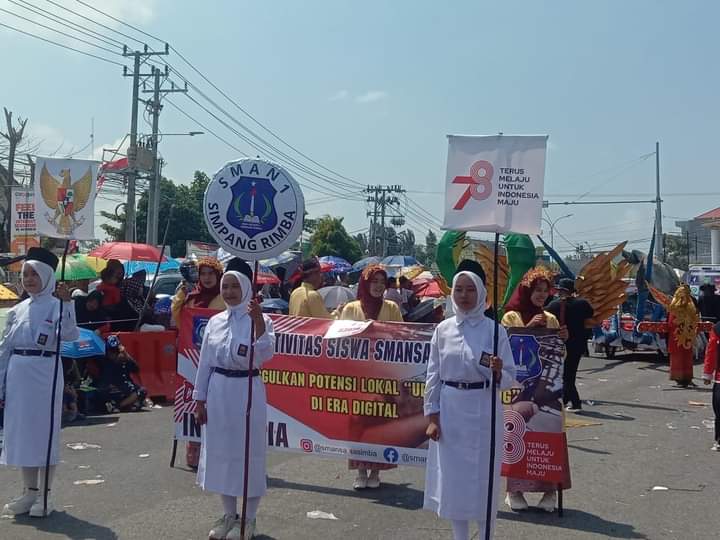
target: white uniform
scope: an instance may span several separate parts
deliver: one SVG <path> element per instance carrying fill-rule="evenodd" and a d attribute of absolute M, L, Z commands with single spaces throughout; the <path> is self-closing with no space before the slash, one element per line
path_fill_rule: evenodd
<path fill-rule="evenodd" d="M 8 312 L 6 326 L 0 346 L 0 399 L 5 399 L 4 429 L 4 448 L 0 460 L 0 464 L 21 467 L 44 467 L 46 463 L 48 438 L 50 425 L 50 407 L 55 359 L 57 328 L 59 317 L 59 300 L 52 295 L 55 288 L 55 277 L 43 276 L 40 269 L 36 269 L 43 279 L 45 285 L 40 293 L 16 305 Z M 62 365 L 59 361 L 54 407 L 54 428 L 50 464 L 55 465 L 59 460 L 59 440 L 64 382 Z M 62 317 L 62 340 L 76 340 L 79 336 L 75 320 L 74 302 L 65 302 Z M 16 350 L 53 352 L 50 356 L 38 355 L 31 356 L 15 354 Z M 35 261 L 25 262 L 34 265 Z"/>
<path fill-rule="evenodd" d="M 485 298 L 484 289 L 477 309 L 469 317 L 455 316 L 439 324 L 432 339 L 426 382 L 424 411 L 426 416 L 439 412 L 440 439 L 436 442 L 430 440 L 427 463 L 424 508 L 436 512 L 440 517 L 451 520 L 478 521 L 483 527 L 486 519 L 486 504 L 488 491 L 491 407 L 492 390 L 488 387 L 480 389 L 460 389 L 445 385 L 440 381 L 463 382 L 490 382 L 492 375 L 490 369 L 479 364 L 482 353 L 493 354 L 494 321 L 483 316 Z M 499 327 L 498 355 L 503 361 L 503 370 L 499 388 L 510 389 L 515 377 L 514 361 L 505 329 Z M 496 429 L 493 521 L 496 512 L 503 439 L 503 411 L 500 396 L 496 397 Z"/>
<path fill-rule="evenodd" d="M 209 320 L 204 333 L 193 398 L 197 400 L 206 401 L 207 423 L 202 430 L 202 443 L 197 478 L 198 483 L 203 489 L 224 495 L 243 496 L 245 433 L 245 420 L 248 392 L 248 378 L 229 377 L 212 371 L 214 367 L 236 370 L 248 370 L 249 362 L 251 320 L 247 313 L 247 301 L 214 316 Z M 248 498 L 263 496 L 266 490 L 266 397 L 264 383 L 259 375 L 253 378 L 253 388 L 250 433 L 250 448 Z M 253 367 L 258 368 L 273 356 L 275 339 L 271 319 L 265 315 L 266 332 L 255 342 Z"/>

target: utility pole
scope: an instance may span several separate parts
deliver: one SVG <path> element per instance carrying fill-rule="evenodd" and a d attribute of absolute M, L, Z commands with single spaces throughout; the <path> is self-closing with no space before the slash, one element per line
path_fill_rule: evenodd
<path fill-rule="evenodd" d="M 367 187 L 364 192 L 372 195 L 367 198 L 367 202 L 373 203 L 373 212 L 367 212 L 367 217 L 372 217 L 371 226 L 371 250 L 374 255 L 378 253 L 377 238 L 378 218 L 380 218 L 380 249 L 379 253 L 381 257 L 387 256 L 387 235 L 386 220 L 389 218 L 394 226 L 402 226 L 405 222 L 404 217 L 399 208 L 400 200 L 397 195 L 404 194 L 406 191 L 399 185 L 377 185 Z"/>
<path fill-rule="evenodd" d="M 659 142 L 656 142 L 656 149 L 655 153 L 656 161 L 656 207 L 655 226 L 656 236 L 657 256 L 661 261 L 665 262 L 665 248 L 663 240 L 662 227 L 662 202 L 660 192 L 660 169 L 659 146 Z"/>
<path fill-rule="evenodd" d="M 152 135 L 153 169 L 149 184 L 146 232 L 146 243 L 152 245 L 158 245 L 158 238 L 161 168 L 161 160 L 159 156 L 159 118 L 162 107 L 160 99 L 162 95 L 179 92 L 187 92 L 187 88 L 176 88 L 172 82 L 170 89 L 161 89 L 161 71 L 153 66 L 152 70 L 153 82 L 153 91 L 142 90 L 144 93 L 153 92 L 153 101 L 146 103 L 152 116 Z M 167 64 L 164 75 L 168 77 L 169 71 Z"/>
<path fill-rule="evenodd" d="M 132 93 L 130 139 L 130 145 L 128 151 L 128 169 L 126 173 L 127 183 L 127 194 L 125 210 L 126 216 L 125 240 L 129 242 L 136 242 L 136 183 L 138 176 L 138 156 L 137 133 L 139 92 L 140 78 L 153 76 L 155 74 L 140 74 L 141 59 L 149 57 L 169 54 L 169 45 L 165 44 L 165 51 L 150 51 L 146 44 L 143 51 L 137 51 L 129 52 L 126 45 L 123 49 L 123 56 L 128 57 L 132 56 L 134 60 L 133 72 L 129 75 L 125 67 L 123 75 L 132 77 Z"/>

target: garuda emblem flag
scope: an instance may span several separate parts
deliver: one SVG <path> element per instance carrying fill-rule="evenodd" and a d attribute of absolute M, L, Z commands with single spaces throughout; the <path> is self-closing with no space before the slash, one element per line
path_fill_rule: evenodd
<path fill-rule="evenodd" d="M 82 160 L 45 158 L 38 157 L 36 161 L 34 182 L 37 228 L 40 235 L 49 237 L 81 240 L 94 238 L 94 212 L 98 166 L 98 162 Z"/>

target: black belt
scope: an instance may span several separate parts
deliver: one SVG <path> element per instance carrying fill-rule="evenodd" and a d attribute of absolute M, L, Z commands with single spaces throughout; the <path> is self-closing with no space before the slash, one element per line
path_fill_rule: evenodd
<path fill-rule="evenodd" d="M 55 356 L 55 351 L 46 350 L 26 349 L 14 349 L 12 354 L 23 356 L 35 356 L 50 357 Z"/>
<path fill-rule="evenodd" d="M 442 380 L 441 383 L 448 386 L 458 389 L 464 390 L 477 389 L 483 389 L 490 386 L 490 384 L 488 381 L 476 382 L 468 382 L 450 381 Z"/>
<path fill-rule="evenodd" d="M 259 369 L 253 369 L 252 372 L 248 370 L 239 370 L 227 369 L 219 367 L 214 367 L 213 372 L 229 377 L 238 378 L 242 378 L 250 376 L 254 377 L 259 376 L 260 372 Z"/>

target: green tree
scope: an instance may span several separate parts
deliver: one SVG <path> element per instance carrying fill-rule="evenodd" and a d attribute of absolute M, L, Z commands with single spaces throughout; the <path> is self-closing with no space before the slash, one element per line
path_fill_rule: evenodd
<path fill-rule="evenodd" d="M 664 236 L 664 240 L 666 259 L 666 263 L 675 268 L 684 270 L 688 270 L 689 247 L 686 239 L 684 236 L 678 235 L 666 234 Z"/>
<path fill-rule="evenodd" d="M 124 212 L 119 212 L 116 214 L 112 212 L 100 211 L 101 216 L 106 219 L 106 222 L 100 225 L 101 229 L 107 234 L 106 241 L 120 241 L 124 240 L 126 219 Z"/>
<path fill-rule="evenodd" d="M 315 231 L 310 239 L 311 250 L 310 251 L 312 255 L 321 256 L 334 256 L 341 257 L 351 262 L 361 259 L 363 255 L 361 248 L 358 242 L 348 234 L 343 224 L 343 218 L 338 218 L 330 216 L 324 216 L 316 220 L 316 226 Z"/>
<path fill-rule="evenodd" d="M 431 230 L 429 230 L 426 236 L 425 249 L 426 256 L 426 260 L 425 264 L 430 267 L 435 261 L 437 253 L 437 246 L 438 242 L 437 235 Z"/>
<path fill-rule="evenodd" d="M 400 254 L 404 255 L 415 256 L 416 254 L 415 236 L 412 230 L 407 229 L 398 233 L 398 237 L 399 247 Z"/>
<path fill-rule="evenodd" d="M 159 225 L 158 238 L 162 240 L 166 225 L 168 228 L 167 242 L 174 257 L 184 256 L 186 251 L 186 241 L 191 240 L 215 243 L 208 230 L 204 218 L 202 204 L 204 193 L 210 179 L 203 171 L 196 171 L 190 184 L 175 184 L 170 180 L 162 178 L 160 186 Z M 137 222 L 138 241 L 144 242 L 146 237 L 146 229 L 148 198 L 144 192 L 138 203 Z M 170 214 L 170 209 L 173 204 L 172 219 L 168 225 Z"/>

